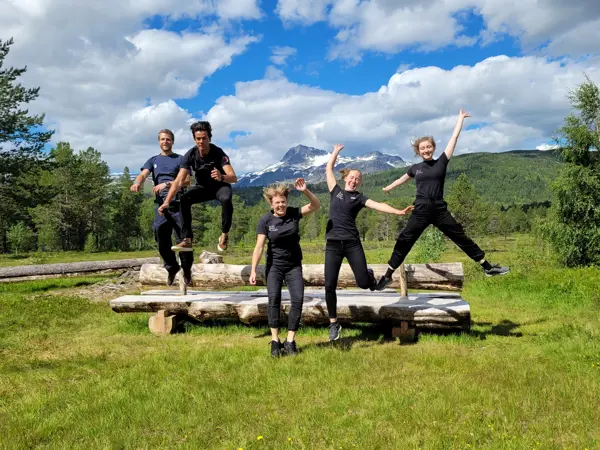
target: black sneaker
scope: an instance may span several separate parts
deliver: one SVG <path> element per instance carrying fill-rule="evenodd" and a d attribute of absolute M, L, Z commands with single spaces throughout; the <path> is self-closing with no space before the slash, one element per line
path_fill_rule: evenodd
<path fill-rule="evenodd" d="M 283 351 L 289 356 L 294 356 L 298 353 L 297 346 L 295 341 L 288 342 L 286 338 L 283 344 Z"/>
<path fill-rule="evenodd" d="M 384 276 L 382 276 L 379 281 L 375 287 L 375 290 L 380 291 L 384 290 L 384 289 L 392 283 L 392 278 L 388 278 Z"/>
<path fill-rule="evenodd" d="M 193 286 L 193 282 L 192 277 L 191 270 L 184 270 L 183 273 L 183 278 L 184 282 L 187 287 L 191 287 Z"/>
<path fill-rule="evenodd" d="M 168 271 L 167 284 L 167 286 L 171 286 L 174 284 L 175 278 L 177 274 L 179 271 L 179 269 L 178 269 L 174 271 Z"/>
<path fill-rule="evenodd" d="M 371 281 L 371 285 L 369 289 L 372 291 L 374 291 L 376 287 L 377 283 L 373 270 L 369 268 L 367 271 L 369 275 L 369 277 Z"/>
<path fill-rule="evenodd" d="M 339 339 L 340 337 L 340 332 L 342 328 L 340 324 L 338 322 L 334 322 L 329 324 L 329 341 L 334 341 Z"/>
<path fill-rule="evenodd" d="M 281 351 L 282 346 L 281 342 L 277 340 L 277 341 L 274 340 L 270 342 L 271 349 L 270 353 L 272 357 L 277 358 L 281 356 L 282 356 Z"/>
<path fill-rule="evenodd" d="M 486 270 L 484 268 L 484 271 L 485 275 L 489 277 L 499 275 L 504 275 L 509 273 L 509 268 L 507 267 L 502 267 L 497 264 L 493 264 L 490 269 Z"/>

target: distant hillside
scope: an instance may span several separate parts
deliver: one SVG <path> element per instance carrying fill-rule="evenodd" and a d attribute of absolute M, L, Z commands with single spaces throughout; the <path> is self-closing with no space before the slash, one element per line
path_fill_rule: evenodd
<path fill-rule="evenodd" d="M 523 150 L 515 150 L 501 153 L 476 153 L 456 156 L 450 161 L 446 181 L 445 190 L 447 194 L 453 183 L 464 172 L 484 201 L 499 204 L 521 204 L 548 201 L 553 197 L 548 184 L 555 179 L 562 166 L 555 152 L 551 151 Z M 381 188 L 406 173 L 407 168 L 404 167 L 365 175 L 361 191 L 375 200 L 383 200 L 391 198 L 382 192 Z M 235 188 L 234 192 L 239 195 L 250 205 L 262 200 L 262 188 Z M 396 189 L 391 195 L 408 200 L 414 198 L 414 182 Z M 325 194 L 327 190 L 325 182 L 310 186 L 317 193 Z"/>

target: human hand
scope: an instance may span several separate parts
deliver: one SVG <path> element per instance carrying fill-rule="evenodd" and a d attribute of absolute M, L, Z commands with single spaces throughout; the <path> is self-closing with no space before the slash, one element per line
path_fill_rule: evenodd
<path fill-rule="evenodd" d="M 154 194 L 158 194 L 161 191 L 166 188 L 166 183 L 161 183 L 159 184 L 154 186 L 152 190 Z"/>
<path fill-rule="evenodd" d="M 342 144 L 336 144 L 332 147 L 334 147 L 334 152 L 340 152 L 344 147 L 344 145 Z"/>
<path fill-rule="evenodd" d="M 169 203 L 164 202 L 158 209 L 158 213 L 162 216 L 164 216 L 164 210 L 169 208 Z"/>
<path fill-rule="evenodd" d="M 304 178 L 297 178 L 295 182 L 295 187 L 298 191 L 303 192 L 304 192 L 307 190 L 307 186 L 305 182 Z"/>
<path fill-rule="evenodd" d="M 221 172 L 215 168 L 211 171 L 211 178 L 217 180 L 217 181 L 221 181 L 223 180 L 223 176 Z"/>
<path fill-rule="evenodd" d="M 139 190 L 141 185 L 140 183 L 135 183 L 131 185 L 130 190 L 131 191 L 136 193 L 140 191 Z"/>
<path fill-rule="evenodd" d="M 459 117 L 463 119 L 471 116 L 466 110 L 462 109 L 461 109 L 459 113 Z"/>
<path fill-rule="evenodd" d="M 250 276 L 249 281 L 251 285 L 256 285 L 256 274 L 255 270 L 251 270 L 251 272 Z"/>

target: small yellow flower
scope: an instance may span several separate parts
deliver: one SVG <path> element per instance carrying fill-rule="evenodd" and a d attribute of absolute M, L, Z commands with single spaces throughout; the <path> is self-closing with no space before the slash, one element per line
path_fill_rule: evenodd
<path fill-rule="evenodd" d="M 290 437 L 288 437 L 288 442 L 291 442 L 292 440 L 292 438 Z"/>
<path fill-rule="evenodd" d="M 258 438 L 257 439 L 258 441 L 263 440 L 263 436 L 261 435 L 256 437 Z"/>

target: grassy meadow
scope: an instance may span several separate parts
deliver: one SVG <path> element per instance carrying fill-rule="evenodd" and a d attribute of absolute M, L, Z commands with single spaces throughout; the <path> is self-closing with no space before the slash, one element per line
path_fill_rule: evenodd
<path fill-rule="evenodd" d="M 343 329 L 343 339 L 336 345 L 327 344 L 327 331 L 322 328 L 300 328 L 297 341 L 303 353 L 294 358 L 270 359 L 267 327 L 217 323 L 188 327 L 185 333 L 159 338 L 147 332 L 147 314 L 115 314 L 105 302 L 92 302 L 73 293 L 106 278 L 101 276 L 0 284 L 0 448 L 146 448 L 234 449 L 585 449 L 600 448 L 600 270 L 592 268 L 566 269 L 556 266 L 547 248 L 527 235 L 479 240 L 491 261 L 511 265 L 511 275 L 489 279 L 452 244 L 441 257 L 441 261 L 461 261 L 465 264 L 466 279 L 463 297 L 471 304 L 473 325 L 470 334 L 421 334 L 416 345 L 399 345 L 380 327 L 360 323 Z M 392 248 L 368 245 L 368 261 L 385 263 Z M 322 242 L 304 246 L 306 262 L 323 262 Z M 231 249 L 225 262 L 248 264 L 251 252 Z"/>

